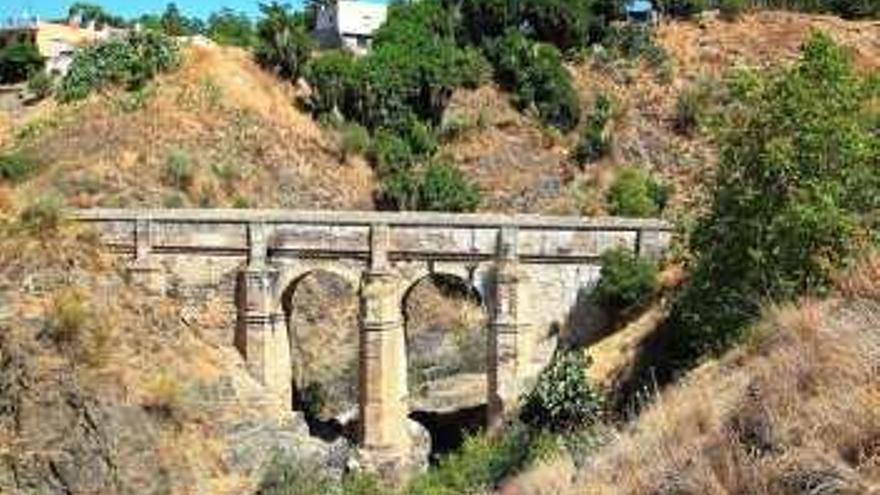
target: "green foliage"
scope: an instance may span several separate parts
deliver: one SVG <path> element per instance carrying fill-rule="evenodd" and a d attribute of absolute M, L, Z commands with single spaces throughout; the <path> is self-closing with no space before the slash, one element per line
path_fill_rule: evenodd
<path fill-rule="evenodd" d="M 165 181 L 170 185 L 181 190 L 186 190 L 191 186 L 194 178 L 194 174 L 192 168 L 192 162 L 189 154 L 181 150 L 172 150 L 167 157 L 165 169 Z"/>
<path fill-rule="evenodd" d="M 601 259 L 602 267 L 599 281 L 592 295 L 600 305 L 611 313 L 618 313 L 626 309 L 643 303 L 657 288 L 657 266 L 649 260 L 641 258 L 626 248 L 615 248 L 603 252 Z"/>
<path fill-rule="evenodd" d="M 207 36 L 214 41 L 222 45 L 228 45 L 244 47 L 248 48 L 254 45 L 256 36 L 254 26 L 249 17 L 244 12 L 237 12 L 228 8 L 224 8 L 219 11 L 211 14 L 208 19 L 206 29 Z"/>
<path fill-rule="evenodd" d="M 358 86 L 359 66 L 353 55 L 347 51 L 335 50 L 324 54 L 309 63 L 305 72 L 305 76 L 312 88 L 309 102 L 312 110 L 318 116 L 336 112 L 353 117 L 357 115 L 358 99 Z"/>
<path fill-rule="evenodd" d="M 645 59 L 652 67 L 660 67 L 669 61 L 670 57 L 663 47 L 656 42 L 653 29 L 648 25 L 628 23 L 621 26 L 613 26 L 608 28 L 602 43 L 603 47 L 610 51 L 614 56 L 630 60 Z"/>
<path fill-rule="evenodd" d="M 514 425 L 499 436 L 477 435 L 467 438 L 459 449 L 443 458 L 438 466 L 416 479 L 405 493 L 409 495 L 463 495 L 484 493 L 494 488 L 504 479 L 521 470 L 532 462 L 546 456 L 558 446 L 555 440 L 542 433 L 532 431 L 519 425 Z"/>
<path fill-rule="evenodd" d="M 72 18 L 78 16 L 82 25 L 87 25 L 93 21 L 98 29 L 105 25 L 109 25 L 115 27 L 123 27 L 127 24 L 121 16 L 114 15 L 108 12 L 100 5 L 87 2 L 75 2 L 68 8 L 68 18 Z"/>
<path fill-rule="evenodd" d="M 674 16 L 687 17 L 692 17 L 708 9 L 709 5 L 709 0 L 664 0 L 667 12 Z"/>
<path fill-rule="evenodd" d="M 691 364 L 705 353 L 721 352 L 740 339 L 748 325 L 758 316 L 762 302 L 787 300 L 806 293 L 820 293 L 829 286 L 831 275 L 872 239 L 875 243 L 880 211 L 880 146 L 876 125 L 878 88 L 855 72 L 849 55 L 826 35 L 815 33 L 803 48 L 800 61 L 792 67 L 774 73 L 738 79 L 751 82 L 730 91 L 741 99 L 720 133 L 721 150 L 712 206 L 699 220 L 690 240 L 696 259 L 689 282 L 674 305 L 668 322 L 676 334 L 675 357 L 681 365 Z"/>
<path fill-rule="evenodd" d="M 387 130 L 382 129 L 377 132 L 374 137 L 372 146 L 371 155 L 380 175 L 392 172 L 397 169 L 407 168 L 415 161 L 415 157 L 408 143 L 396 134 Z"/>
<path fill-rule="evenodd" d="M 272 458 L 261 479 L 255 495 L 329 495 L 334 484 L 332 479 L 322 473 L 318 466 L 291 458 L 280 453 L 276 453 Z"/>
<path fill-rule="evenodd" d="M 522 29 L 534 40 L 551 44 L 565 52 L 584 47 L 601 38 L 610 21 L 621 17 L 622 2 L 615 0 L 464 0 L 461 7 L 463 32 L 469 40 L 477 44 L 502 36 L 508 29 Z"/>
<path fill-rule="evenodd" d="M 325 407 L 327 394 L 322 384 L 317 382 L 313 382 L 308 384 L 301 393 L 298 399 L 299 401 L 298 408 L 303 411 L 306 418 L 316 418 L 320 417 Z"/>
<path fill-rule="evenodd" d="M 459 169 L 447 164 L 439 163 L 430 163 L 425 171 L 419 191 L 419 210 L 461 212 L 475 210 L 480 200 L 480 193 L 476 185 L 469 182 Z"/>
<path fill-rule="evenodd" d="M 34 174 L 37 170 L 37 166 L 31 159 L 21 152 L 10 152 L 6 153 L 0 153 L 0 180 L 16 183 L 23 182 Z"/>
<path fill-rule="evenodd" d="M 492 65 L 478 49 L 471 47 L 465 47 L 457 53 L 458 57 L 456 61 L 456 71 L 460 80 L 459 84 L 463 87 L 470 89 L 476 89 L 491 81 L 492 75 Z"/>
<path fill-rule="evenodd" d="M 594 110 L 588 120 L 573 154 L 574 160 L 580 165 L 595 161 L 607 155 L 611 148 L 611 137 L 608 131 L 608 124 L 613 114 L 613 104 L 610 98 L 601 93 L 596 100 Z"/>
<path fill-rule="evenodd" d="M 341 137 L 340 148 L 343 161 L 347 161 L 350 156 L 364 154 L 370 147 L 370 136 L 368 131 L 362 126 L 353 123 L 343 124 L 341 131 Z"/>
<path fill-rule="evenodd" d="M 290 11 L 289 7 L 274 1 L 270 4 L 261 4 L 260 8 L 263 15 L 257 25 L 257 42 L 255 52 L 257 60 L 262 66 L 276 73 L 283 78 L 295 81 L 299 78 L 311 55 L 313 43 L 309 34 L 297 15 Z"/>
<path fill-rule="evenodd" d="M 160 73 L 175 69 L 181 63 L 179 48 L 173 39 L 155 31 L 131 32 L 127 37 L 120 39 L 113 39 L 78 51 L 68 72 L 62 80 L 57 91 L 57 96 L 60 101 L 67 102 L 83 99 L 94 91 L 117 85 L 132 90 L 141 88 Z"/>
<path fill-rule="evenodd" d="M 735 20 L 743 14 L 748 7 L 748 0 L 719 0 L 718 7 L 722 18 L 729 20 Z"/>
<path fill-rule="evenodd" d="M 57 231 L 64 219 L 63 204 L 61 199 L 55 196 L 43 196 L 38 198 L 23 209 L 20 215 L 20 224 L 28 231 L 34 234 L 43 234 Z"/>
<path fill-rule="evenodd" d="M 190 36 L 203 33 L 205 29 L 203 21 L 196 17 L 187 17 L 181 14 L 180 10 L 174 2 L 167 4 L 166 8 L 159 19 L 162 32 L 169 36 Z"/>
<path fill-rule="evenodd" d="M 18 83 L 26 80 L 33 74 L 42 70 L 45 64 L 44 58 L 40 54 L 36 46 L 30 43 L 13 43 L 0 50 L 0 83 L 5 84 Z"/>
<path fill-rule="evenodd" d="M 534 108 L 543 122 L 564 131 L 569 131 L 576 126 L 580 118 L 580 108 L 578 98 L 570 75 L 562 64 L 561 54 L 553 46 L 541 43 L 534 43 L 518 31 L 509 30 L 504 36 L 490 45 L 489 53 L 495 67 L 496 77 L 501 85 L 514 93 L 514 103 L 521 109 Z"/>
<path fill-rule="evenodd" d="M 32 73 L 28 80 L 28 91 L 38 100 L 42 100 L 50 96 L 54 88 L 54 82 L 52 76 L 44 71 L 39 71 Z"/>
<path fill-rule="evenodd" d="M 598 422 L 601 418 L 604 406 L 603 398 L 590 384 L 586 372 L 591 363 L 590 359 L 577 349 L 568 351 L 558 351 L 550 365 L 542 372 L 535 387 L 523 397 L 520 417 L 528 425 L 534 428 L 559 433 L 568 433 L 581 430 Z"/>
<path fill-rule="evenodd" d="M 396 168 L 382 178 L 383 199 L 397 210 L 443 211 L 453 212 L 474 211 L 479 204 L 480 194 L 478 187 L 467 180 L 460 170 L 448 164 L 431 162 L 423 170 L 416 168 Z"/>
<path fill-rule="evenodd" d="M 631 217 L 651 217 L 656 216 L 665 208 L 669 193 L 668 188 L 655 180 L 645 171 L 636 167 L 625 167 L 618 172 L 617 176 L 608 191 L 606 198 L 611 215 Z"/>

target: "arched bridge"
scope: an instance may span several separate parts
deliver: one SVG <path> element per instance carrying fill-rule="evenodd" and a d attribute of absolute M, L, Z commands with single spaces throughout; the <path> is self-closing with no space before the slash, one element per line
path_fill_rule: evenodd
<path fill-rule="evenodd" d="M 534 376 L 544 363 L 533 351 L 550 326 L 564 324 L 599 277 L 598 257 L 608 248 L 622 245 L 644 256 L 658 257 L 669 243 L 670 226 L 662 221 L 645 219 L 551 217 L 527 215 L 510 215 L 360 212 L 309 212 L 270 210 L 122 210 L 94 209 L 77 211 L 76 219 L 95 225 L 108 247 L 131 257 L 130 270 L 133 279 L 156 290 L 164 290 L 173 278 L 175 284 L 233 282 L 238 323 L 233 340 L 243 357 L 250 373 L 289 408 L 291 397 L 291 349 L 282 304 L 287 287 L 314 270 L 330 270 L 360 288 L 360 418 L 362 446 L 369 450 L 394 453 L 407 449 L 406 419 L 407 415 L 406 354 L 401 302 L 408 289 L 429 274 L 452 274 L 471 284 L 481 295 L 489 311 L 490 323 L 487 351 L 489 425 L 499 420 L 518 397 L 524 379 Z"/>

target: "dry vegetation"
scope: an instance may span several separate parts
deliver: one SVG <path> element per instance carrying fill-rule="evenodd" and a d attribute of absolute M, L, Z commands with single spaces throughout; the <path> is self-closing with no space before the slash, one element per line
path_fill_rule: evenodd
<path fill-rule="evenodd" d="M 194 47 L 187 48 L 184 67 L 140 92 L 102 95 L 81 104 L 42 113 L 17 129 L 21 150 L 45 172 L 19 190 L 22 197 L 37 193 L 59 195 L 76 207 L 109 206 L 210 206 L 314 208 L 370 208 L 372 204 L 372 173 L 363 161 L 341 165 L 336 155 L 336 145 L 310 118 L 293 106 L 296 91 L 264 72 L 241 49 Z"/>
<path fill-rule="evenodd" d="M 797 303 L 769 308 L 746 345 L 716 362 L 706 364 L 673 387 L 659 394 L 639 418 L 625 428 L 606 446 L 585 460 L 585 466 L 573 474 L 567 460 L 540 466 L 524 480 L 565 477 L 570 480 L 565 490 L 533 490 L 530 494 L 718 494 L 871 494 L 880 491 L 880 380 L 877 365 L 880 354 L 880 279 L 878 275 L 879 258 L 876 254 L 839 279 L 837 295 L 827 300 L 806 299 Z M 514 491 L 521 483 L 515 480 L 508 490 Z"/>
<path fill-rule="evenodd" d="M 576 141 L 576 134 L 565 136 L 540 129 L 533 120 L 518 113 L 499 90 L 488 86 L 476 91 L 458 91 L 446 116 L 466 130 L 443 149 L 479 183 L 484 193 L 483 209 L 498 211 L 522 211 L 596 215 L 606 213 L 602 198 L 619 166 L 636 165 L 649 169 L 674 186 L 671 215 L 687 212 L 704 200 L 702 189 L 715 166 L 714 146 L 704 137 L 681 136 L 674 131 L 677 96 L 694 85 L 714 81 L 736 66 L 771 67 L 796 60 L 802 43 L 813 29 L 821 29 L 854 51 L 857 66 L 868 72 L 880 66 L 880 22 L 852 22 L 830 17 L 780 12 L 765 12 L 749 15 L 734 23 L 719 20 L 681 21 L 660 25 L 657 42 L 672 56 L 672 72 L 624 61 L 608 64 L 586 59 L 571 66 L 585 116 L 592 112 L 595 99 L 601 94 L 611 97 L 617 107 L 612 122 L 612 148 L 609 156 L 581 170 L 569 161 L 569 151 Z"/>
<path fill-rule="evenodd" d="M 120 262 L 104 255 L 92 232 L 68 224 L 54 228 L 7 219 L 0 222 L 0 404 L 0 485 L 18 487 L 63 486 L 72 493 L 239 493 L 252 487 L 251 472 L 232 459 L 228 435 L 233 425 L 277 422 L 277 406 L 262 400 L 262 389 L 244 371 L 238 354 L 229 344 L 227 335 L 210 335 L 219 316 L 208 301 L 202 308 L 187 308 L 171 298 L 150 295 L 124 281 Z M 15 472 L 17 482 L 3 476 Z"/>

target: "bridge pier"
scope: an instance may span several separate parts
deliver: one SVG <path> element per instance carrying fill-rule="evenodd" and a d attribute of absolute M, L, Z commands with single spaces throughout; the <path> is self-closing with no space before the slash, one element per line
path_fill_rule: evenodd
<path fill-rule="evenodd" d="M 499 428 L 516 407 L 521 390 L 521 380 L 522 368 L 530 360 L 532 343 L 526 322 L 525 300 L 521 289 L 525 281 L 519 265 L 517 250 L 517 230 L 513 227 L 505 227 L 500 230 L 493 288 L 487 355 L 488 384 L 487 411 L 487 425 L 490 430 Z"/>
<path fill-rule="evenodd" d="M 411 444 L 407 429 L 408 420 L 405 343 L 404 325 L 398 299 L 399 279 L 390 269 L 387 258 L 389 239 L 389 231 L 386 225 L 375 225 L 370 230 L 370 267 L 363 275 L 360 293 L 360 429 L 361 445 L 369 454 L 369 461 L 381 470 L 386 466 L 392 470 L 406 462 L 405 456 L 410 452 Z"/>
<path fill-rule="evenodd" d="M 236 345 L 243 356 L 249 373 L 265 387 L 279 402 L 285 411 L 292 409 L 292 379 L 291 360 L 288 336 L 281 307 L 278 286 L 279 271 L 265 263 L 267 251 L 263 225 L 248 225 L 249 254 L 247 266 L 239 272 L 239 282 L 238 327 L 236 337 Z"/>

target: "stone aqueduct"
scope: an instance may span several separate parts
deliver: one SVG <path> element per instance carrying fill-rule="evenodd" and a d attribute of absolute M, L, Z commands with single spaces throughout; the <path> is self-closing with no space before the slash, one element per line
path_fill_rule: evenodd
<path fill-rule="evenodd" d="M 228 301 L 236 306 L 237 322 L 233 340 L 252 376 L 286 407 L 291 407 L 292 394 L 291 353 L 283 301 L 288 288 L 314 270 L 326 270 L 343 278 L 360 290 L 359 366 L 361 446 L 368 451 L 391 454 L 407 450 L 407 367 L 402 301 L 408 289 L 429 274 L 452 274 L 472 285 L 481 296 L 490 317 L 487 351 L 489 426 L 499 421 L 518 396 L 524 380 L 535 375 L 545 363 L 534 351 L 551 326 L 565 324 L 599 277 L 598 256 L 609 247 L 623 245 L 644 256 L 657 257 L 669 243 L 670 227 L 658 220 L 461 214 L 358 212 L 307 212 L 272 210 L 115 210 L 95 209 L 76 212 L 77 220 L 95 225 L 107 247 L 132 258 L 129 267 L 132 279 L 162 292 L 176 285 L 205 286 L 230 285 Z"/>

